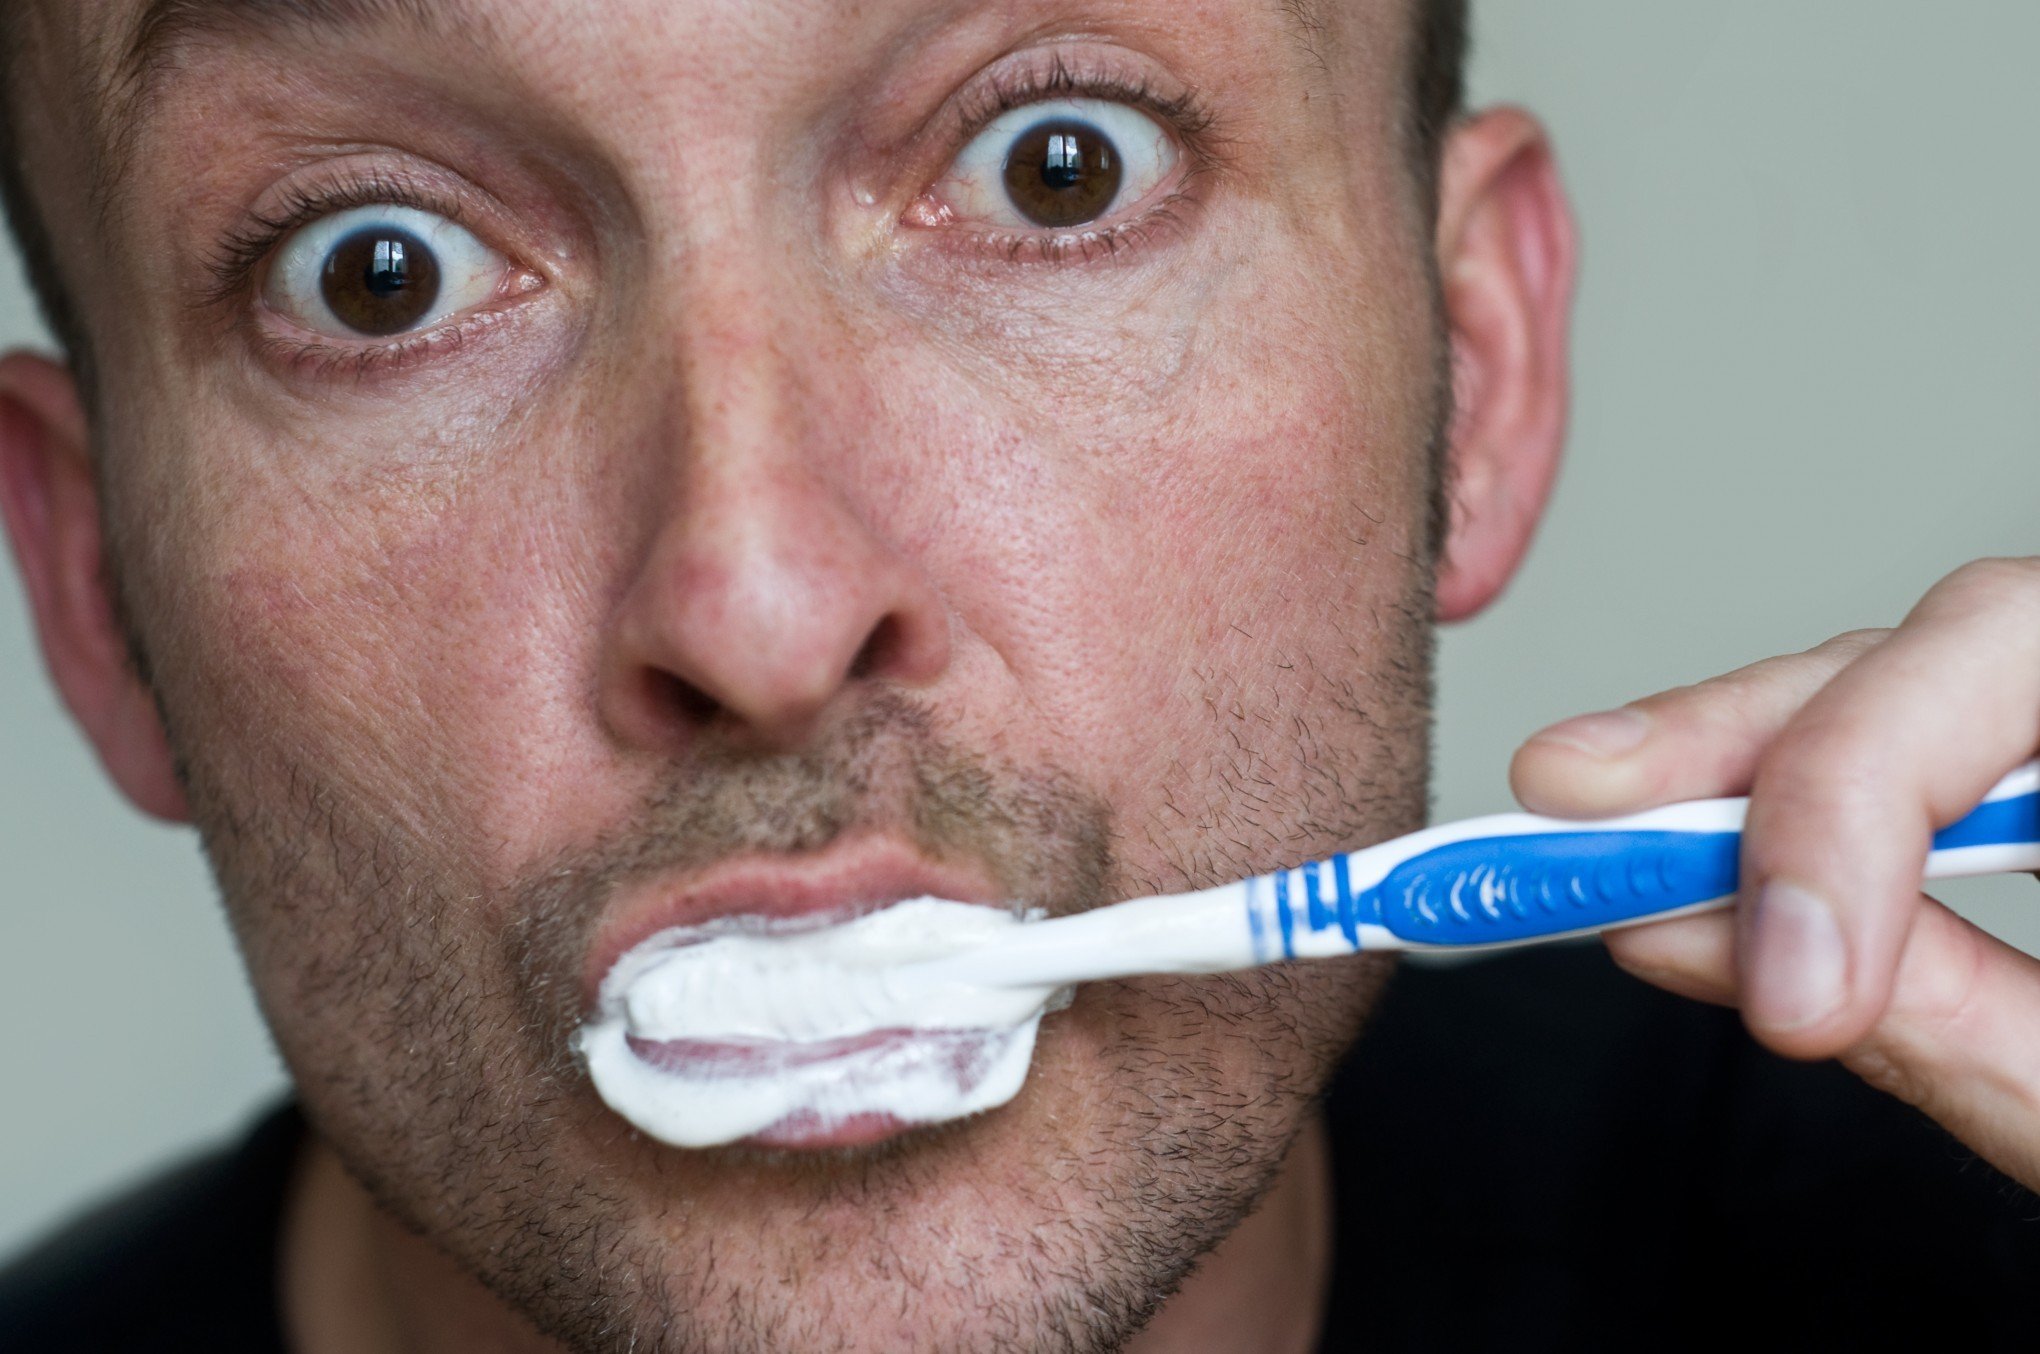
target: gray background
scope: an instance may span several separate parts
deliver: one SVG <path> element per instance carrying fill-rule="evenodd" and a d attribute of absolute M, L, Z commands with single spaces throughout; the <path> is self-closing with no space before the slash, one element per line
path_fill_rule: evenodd
<path fill-rule="evenodd" d="M 1545 722 L 1815 642 L 1840 629 L 1893 622 L 1934 579 L 1970 556 L 2034 551 L 2040 286 L 2031 243 L 2040 190 L 2031 166 L 2030 54 L 2040 43 L 2040 5 L 1756 0 L 1683 5 L 1584 0 L 1489 0 L 1478 4 L 1476 95 L 1530 104 L 1552 124 L 1585 233 L 1571 463 L 1528 569 L 1495 612 L 1443 639 L 1439 812 L 1451 817 L 1506 808 L 1505 762 L 1517 739 Z M 0 1087 L 0 1251 L 166 1155 L 234 1127 L 282 1085 L 191 836 L 148 825 L 114 797 L 50 693 L 15 586 L 0 584 Z M 2040 949 L 2040 899 L 2027 880 L 1996 880 L 1945 890 L 1984 924 Z M 36 340 L 39 334 L 10 266 L 0 284 L 0 340 Z M 72 992 L 88 976 L 103 1004 L 82 1007 Z"/>

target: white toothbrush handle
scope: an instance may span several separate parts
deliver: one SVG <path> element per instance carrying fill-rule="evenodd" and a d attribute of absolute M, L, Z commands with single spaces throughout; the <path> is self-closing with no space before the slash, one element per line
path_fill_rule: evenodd
<path fill-rule="evenodd" d="M 1442 825 L 1339 857 L 1190 894 L 1139 899 L 1024 927 L 997 946 L 929 964 L 931 975 L 998 986 L 1057 985 L 1150 973 L 1227 971 L 1292 958 L 1327 957 L 1373 950 L 1456 950 L 1504 948 L 1579 935 L 1727 904 L 1737 891 L 1745 798 L 1683 802 L 1613 820 L 1581 821 L 1512 813 Z M 1923 873 L 1927 879 L 2040 869 L 2040 760 L 2005 776 L 1974 811 L 1937 833 Z"/>
<path fill-rule="evenodd" d="M 996 986 L 1054 986 L 1142 974 L 1219 972 L 1252 967 L 1281 957 L 1278 951 L 1256 944 L 1248 904 L 1253 879 L 1194 893 L 1143 898 L 1028 925 L 988 947 L 926 964 L 926 972 L 940 979 Z"/>

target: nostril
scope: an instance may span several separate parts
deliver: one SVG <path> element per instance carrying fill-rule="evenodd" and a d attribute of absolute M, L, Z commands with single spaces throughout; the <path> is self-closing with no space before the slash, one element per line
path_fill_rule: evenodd
<path fill-rule="evenodd" d="M 850 664 L 847 675 L 852 680 L 864 679 L 885 671 L 891 664 L 902 639 L 900 622 L 896 616 L 885 616 L 872 630 Z"/>
<path fill-rule="evenodd" d="M 722 710 L 721 704 L 699 688 L 663 669 L 652 668 L 645 671 L 645 679 L 654 708 L 667 713 L 690 725 L 701 726 L 712 722 Z"/>

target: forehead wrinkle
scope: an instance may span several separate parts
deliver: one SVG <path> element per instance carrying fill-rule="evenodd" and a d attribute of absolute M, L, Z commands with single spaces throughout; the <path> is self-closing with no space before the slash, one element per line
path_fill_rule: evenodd
<path fill-rule="evenodd" d="M 115 43 L 117 83 L 142 85 L 171 60 L 182 45 L 196 38 L 311 30 L 348 31 L 399 24 L 427 32 L 439 32 L 449 17 L 446 0 L 147 0 L 127 30 L 126 40 Z"/>
<path fill-rule="evenodd" d="M 474 27 L 474 17 L 460 0 L 145 0 L 132 20 L 105 39 L 96 95 L 89 103 L 99 122 L 92 178 L 92 205 L 102 218 L 110 216 L 115 193 L 132 161 L 133 149 L 165 80 L 175 73 L 177 58 L 194 43 L 307 34 L 342 35 L 398 26 L 429 37 Z"/>

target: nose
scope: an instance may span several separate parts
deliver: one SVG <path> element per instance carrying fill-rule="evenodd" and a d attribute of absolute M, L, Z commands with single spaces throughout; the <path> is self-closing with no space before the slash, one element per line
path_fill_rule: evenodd
<path fill-rule="evenodd" d="M 647 539 L 615 615 L 602 683 L 606 722 L 626 743 L 666 752 L 687 745 L 711 728 L 742 745 L 779 751 L 800 747 L 829 708 L 875 682 L 920 687 L 936 681 L 950 662 L 947 607 L 915 561 L 900 551 L 882 518 L 899 494 L 879 492 L 880 471 L 865 462 L 839 401 L 825 403 L 821 375 L 786 357 L 776 342 L 723 337 L 690 344 L 667 436 L 657 439 L 658 468 Z"/>

